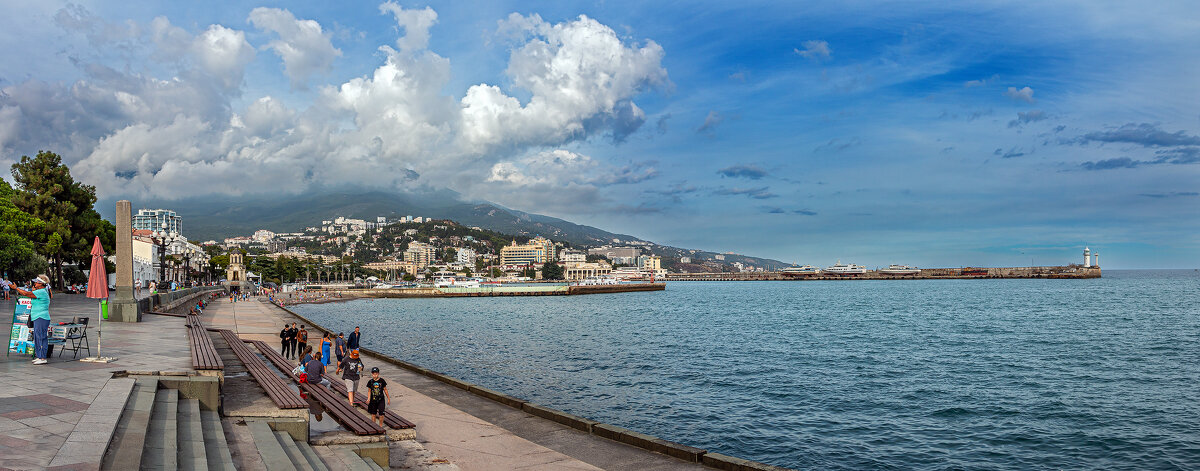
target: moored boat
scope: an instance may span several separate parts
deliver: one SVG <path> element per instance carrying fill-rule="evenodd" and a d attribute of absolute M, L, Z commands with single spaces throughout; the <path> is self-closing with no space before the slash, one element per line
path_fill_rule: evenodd
<path fill-rule="evenodd" d="M 831 266 L 827 267 L 824 271 L 825 274 L 836 275 L 847 275 L 862 274 L 866 273 L 866 267 L 853 264 L 842 264 L 839 259 L 838 262 Z"/>
<path fill-rule="evenodd" d="M 911 275 L 920 273 L 920 268 L 904 265 L 899 265 L 893 264 L 886 268 L 879 269 L 877 273 L 891 275 Z"/>
<path fill-rule="evenodd" d="M 795 266 L 782 269 L 779 273 L 786 275 L 812 275 L 822 273 L 819 268 L 808 265 L 804 265 L 796 268 Z"/>

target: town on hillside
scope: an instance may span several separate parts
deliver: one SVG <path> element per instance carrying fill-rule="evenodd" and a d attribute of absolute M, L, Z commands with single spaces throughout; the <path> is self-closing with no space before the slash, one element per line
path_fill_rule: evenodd
<path fill-rule="evenodd" d="M 201 242 L 186 239 L 183 217 L 168 209 L 139 209 L 133 217 L 135 281 L 143 287 L 156 280 L 188 284 L 219 281 L 230 263 L 228 254 L 235 250 L 246 255 L 247 276 L 254 281 L 280 283 L 366 283 L 411 282 L 442 277 L 480 277 L 512 281 L 543 280 L 579 281 L 604 277 L 620 280 L 649 280 L 663 277 L 668 271 L 679 272 L 756 270 L 739 262 L 724 263 L 720 254 L 706 261 L 692 260 L 688 252 L 663 256 L 652 252 L 656 245 L 641 241 L 582 247 L 540 236 L 506 234 L 477 227 L 467 227 L 450 220 L 408 216 L 394 218 L 378 217 L 373 220 L 337 217 L 297 232 L 284 233 L 261 229 L 250 235 Z"/>

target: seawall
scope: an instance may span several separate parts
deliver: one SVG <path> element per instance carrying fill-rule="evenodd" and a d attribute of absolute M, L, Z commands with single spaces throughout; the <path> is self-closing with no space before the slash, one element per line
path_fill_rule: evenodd
<path fill-rule="evenodd" d="M 445 374 L 394 358 L 363 346 L 360 350 L 380 360 L 501 405 L 512 408 L 542 419 L 549 420 L 597 437 L 614 441 L 652 452 L 663 454 L 691 463 L 696 463 L 710 468 L 733 471 L 786 471 L 790 469 L 721 454 L 655 437 L 620 427 L 592 420 L 540 405 L 455 378 Z M 310 326 L 315 331 L 334 333 L 308 318 L 285 307 L 275 305 Z"/>
<path fill-rule="evenodd" d="M 779 272 L 702 273 L 669 273 L 663 278 L 667 281 L 789 281 L 822 280 L 911 280 L 934 279 L 1088 279 L 1101 277 L 1101 269 L 1097 267 L 1069 266 L 1020 267 L 977 267 L 921 269 L 917 274 L 894 274 L 882 273 L 876 270 L 869 270 L 865 273 L 840 275 L 824 273 L 810 274 L 794 274 Z"/>

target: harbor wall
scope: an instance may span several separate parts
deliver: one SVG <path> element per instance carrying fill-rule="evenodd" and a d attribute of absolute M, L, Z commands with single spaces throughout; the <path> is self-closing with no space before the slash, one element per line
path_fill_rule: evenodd
<path fill-rule="evenodd" d="M 449 376 L 387 355 L 365 347 L 359 347 L 362 351 L 381 360 L 407 370 L 458 388 L 480 397 L 523 411 L 533 416 L 552 421 L 593 435 L 669 456 L 715 469 L 737 471 L 790 471 L 785 468 L 717 453 L 641 433 L 620 427 L 592 420 L 540 405 Z M 315 332 L 334 333 L 319 324 L 283 306 L 274 305 L 311 326 Z"/>
<path fill-rule="evenodd" d="M 874 269 L 862 274 L 833 275 L 825 273 L 811 274 L 787 274 L 779 272 L 704 273 L 668 273 L 663 279 L 667 281 L 793 281 L 816 280 L 883 280 L 954 279 L 1083 279 L 1101 278 L 1101 269 L 1097 267 L 1084 267 L 1077 265 L 1062 266 L 1022 267 L 974 267 L 921 269 L 920 273 L 903 275 L 880 273 Z"/>
<path fill-rule="evenodd" d="M 527 285 L 519 286 L 485 286 L 477 288 L 456 287 L 434 288 L 381 288 L 334 290 L 311 290 L 338 296 L 337 298 L 314 299 L 312 303 L 329 302 L 358 298 L 417 298 L 470 297 L 525 296 L 557 296 L 656 291 L 665 290 L 665 283 L 631 283 L 612 285 L 579 285 L 571 286 L 564 284 Z"/>

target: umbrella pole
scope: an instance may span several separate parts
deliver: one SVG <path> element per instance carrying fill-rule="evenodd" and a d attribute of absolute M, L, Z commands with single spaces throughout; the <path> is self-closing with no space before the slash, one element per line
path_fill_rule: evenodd
<path fill-rule="evenodd" d="M 106 363 L 111 362 L 116 360 L 116 358 L 103 357 L 101 348 L 102 340 L 103 310 L 103 304 L 98 303 L 97 328 L 97 351 L 96 356 L 85 358 L 79 361 L 85 362 Z"/>

